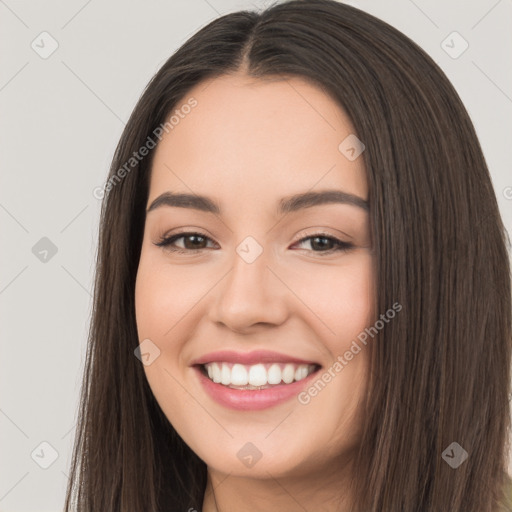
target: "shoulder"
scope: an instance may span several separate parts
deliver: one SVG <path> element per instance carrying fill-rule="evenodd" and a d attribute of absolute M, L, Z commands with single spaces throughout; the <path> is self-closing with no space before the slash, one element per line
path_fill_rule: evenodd
<path fill-rule="evenodd" d="M 508 477 L 505 479 L 504 490 L 504 500 L 502 505 L 497 512 L 512 512 L 512 477 Z"/>

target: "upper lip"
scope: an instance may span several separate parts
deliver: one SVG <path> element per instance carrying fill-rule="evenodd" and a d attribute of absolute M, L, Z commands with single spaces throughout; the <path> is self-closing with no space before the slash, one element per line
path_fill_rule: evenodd
<path fill-rule="evenodd" d="M 249 365 L 260 363 L 285 363 L 308 364 L 320 364 L 316 362 L 299 358 L 275 352 L 264 350 L 257 350 L 249 352 L 240 352 L 227 350 L 208 353 L 192 361 L 190 366 L 197 365 L 201 365 L 213 362 L 228 362 Z"/>

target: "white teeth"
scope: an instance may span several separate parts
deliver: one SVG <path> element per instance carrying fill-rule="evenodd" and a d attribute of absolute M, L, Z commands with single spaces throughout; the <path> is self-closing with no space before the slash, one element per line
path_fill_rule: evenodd
<path fill-rule="evenodd" d="M 221 381 L 221 371 L 218 364 L 216 363 L 215 362 L 212 366 L 212 370 L 213 376 L 212 380 L 216 383 L 220 383 Z"/>
<path fill-rule="evenodd" d="M 238 364 L 234 364 L 231 370 L 231 380 L 230 384 L 236 385 L 243 386 L 248 384 L 248 374 L 247 370 L 244 365 Z"/>
<path fill-rule="evenodd" d="M 275 385 L 280 383 L 282 379 L 281 370 L 280 366 L 277 364 L 272 364 L 268 370 L 268 384 L 270 384 Z"/>
<path fill-rule="evenodd" d="M 290 363 L 284 364 L 272 363 L 274 364 L 265 364 L 261 363 L 253 365 L 249 365 L 235 364 L 223 362 L 208 363 L 204 365 L 209 378 L 214 382 L 233 387 L 237 386 L 242 387 L 247 386 L 247 390 L 262 387 L 268 387 L 272 385 L 277 385 L 282 383 L 287 384 L 304 379 L 315 370 L 316 366 L 304 364 L 299 365 Z"/>
<path fill-rule="evenodd" d="M 231 372 L 230 368 L 226 365 L 223 364 L 221 368 L 221 383 L 224 385 L 229 385 L 231 382 Z"/>
<path fill-rule="evenodd" d="M 295 373 L 294 377 L 295 381 L 299 381 L 307 377 L 308 373 L 307 367 L 303 366 L 299 366 L 295 371 Z"/>
<path fill-rule="evenodd" d="M 262 386 L 267 384 L 267 372 L 263 364 L 258 364 L 250 367 L 249 376 L 248 380 L 250 385 L 255 386 Z"/>
<path fill-rule="evenodd" d="M 282 372 L 282 380 L 287 384 L 293 382 L 295 374 L 295 369 L 294 365 L 290 364 L 287 364 L 284 368 Z"/>

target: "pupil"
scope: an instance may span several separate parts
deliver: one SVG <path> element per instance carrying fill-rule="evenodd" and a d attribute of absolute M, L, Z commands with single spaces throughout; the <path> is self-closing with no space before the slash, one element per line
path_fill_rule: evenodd
<path fill-rule="evenodd" d="M 194 242 L 198 242 L 199 239 L 199 244 L 202 238 L 203 240 L 203 237 L 202 236 L 190 235 L 184 239 L 187 240 L 192 241 L 192 248 L 197 248 L 197 243 Z"/>
<path fill-rule="evenodd" d="M 313 246 L 320 240 L 322 240 L 326 242 L 327 243 L 319 243 L 320 248 L 325 248 L 326 244 L 328 245 L 330 242 L 327 238 L 323 237 L 314 237 L 313 240 L 312 246 Z"/>

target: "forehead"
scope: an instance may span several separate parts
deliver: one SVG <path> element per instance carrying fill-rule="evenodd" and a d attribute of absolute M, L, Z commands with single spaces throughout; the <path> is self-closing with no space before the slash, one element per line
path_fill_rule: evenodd
<path fill-rule="evenodd" d="M 362 157 L 351 162 L 338 148 L 341 142 L 355 131 L 350 120 L 342 108 L 319 88 L 298 77 L 264 80 L 237 74 L 218 77 L 201 83 L 188 92 L 173 110 L 173 126 L 158 144 L 152 166 L 149 203 L 158 195 L 167 191 L 205 194 L 218 198 L 221 203 L 225 201 L 247 207 L 273 203 L 283 196 L 314 189 L 336 188 L 367 199 L 366 177 Z M 193 108 L 180 109 L 193 99 L 197 102 Z"/>

